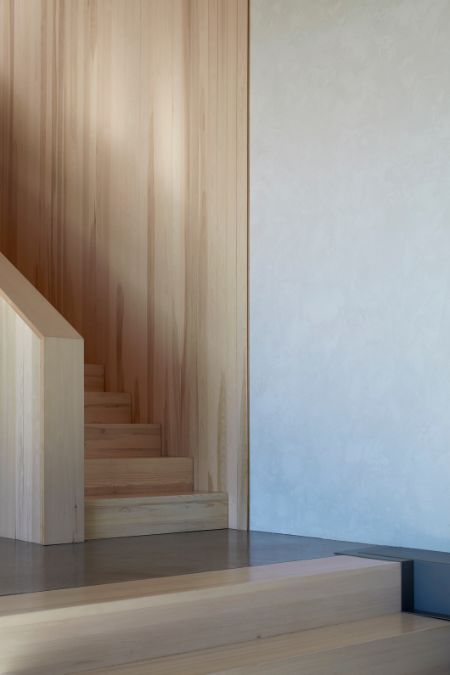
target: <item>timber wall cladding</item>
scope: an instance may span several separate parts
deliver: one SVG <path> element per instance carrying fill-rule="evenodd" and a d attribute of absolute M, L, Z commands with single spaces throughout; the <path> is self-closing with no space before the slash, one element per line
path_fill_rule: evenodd
<path fill-rule="evenodd" d="M 227 491 L 230 496 L 230 523 L 246 527 L 247 497 L 247 54 L 248 0 L 0 0 L 0 248 L 85 337 L 86 361 L 106 364 L 107 389 L 132 392 L 134 422 L 162 422 L 165 454 L 194 456 L 197 489 Z"/>

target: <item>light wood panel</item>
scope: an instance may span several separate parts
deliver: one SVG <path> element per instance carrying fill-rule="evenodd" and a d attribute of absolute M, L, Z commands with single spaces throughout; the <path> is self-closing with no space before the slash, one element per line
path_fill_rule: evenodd
<path fill-rule="evenodd" d="M 95 539 L 130 536 L 223 529 L 228 526 L 228 502 L 227 495 L 222 493 L 206 493 L 197 492 L 177 495 L 109 498 L 87 498 L 85 502 L 86 526 L 86 539 Z"/>
<path fill-rule="evenodd" d="M 89 364 L 85 364 L 85 391 L 94 391 L 101 392 L 105 390 L 105 370 L 103 365 Z"/>
<path fill-rule="evenodd" d="M 62 315 L 50 304 L 42 294 L 37 292 L 33 285 L 26 278 L 4 255 L 0 252 L 0 294 L 4 301 L 10 305 L 14 311 L 33 331 L 39 338 L 59 338 L 69 340 L 82 341 L 81 337 Z"/>
<path fill-rule="evenodd" d="M 449 672 L 450 656 L 450 623 L 409 614 L 395 614 L 369 620 L 285 635 L 192 653 L 186 653 L 133 665 L 90 671 L 91 675 L 113 674 L 118 675 L 223 675 L 227 674 L 244 675 L 325 675 L 367 675 L 445 675 Z"/>
<path fill-rule="evenodd" d="M 106 364 L 106 389 L 133 393 L 133 421 L 163 423 L 164 454 L 194 457 L 197 489 L 227 491 L 230 496 L 230 524 L 241 528 L 247 526 L 247 310 L 247 0 L 33 0 L 0 0 L 0 248 L 86 338 L 86 361 Z"/>
<path fill-rule="evenodd" d="M 156 457 L 161 455 L 161 425 L 153 424 L 86 424 L 85 429 L 85 458 L 90 459 L 113 458 Z"/>
<path fill-rule="evenodd" d="M 131 395 L 125 392 L 85 392 L 84 400 L 85 416 L 85 420 L 86 424 L 101 423 L 107 423 L 128 424 L 132 422 Z"/>
<path fill-rule="evenodd" d="M 42 485 L 43 517 L 40 544 L 57 544 L 84 541 L 84 512 L 83 505 L 84 483 L 84 426 L 83 403 L 83 374 L 84 346 L 82 340 L 64 340 L 57 337 L 44 340 L 42 374 L 42 399 L 41 404 L 43 412 L 42 467 L 44 481 Z"/>
<path fill-rule="evenodd" d="M 0 536 L 46 544 L 82 541 L 84 536 L 83 488 L 84 484 L 83 351 L 83 340 L 20 273 L 0 254 Z"/>
<path fill-rule="evenodd" d="M 117 459 L 88 459 L 85 463 L 85 496 L 118 495 L 162 495 L 192 492 L 193 486 L 193 459 L 180 457 L 176 458 L 161 457 L 157 458 L 131 458 L 125 461 L 121 458 Z"/>
<path fill-rule="evenodd" d="M 128 599 L 60 607 L 29 613 L 4 613 L 0 621 L 0 667 L 11 673 L 24 671 L 31 663 L 34 673 L 78 672 L 136 660 L 213 647 L 354 620 L 361 620 L 399 611 L 401 600 L 400 563 L 332 558 L 315 568 L 312 561 L 269 566 L 262 571 L 235 570 L 197 575 L 188 575 L 184 578 L 147 580 L 140 583 L 146 585 L 153 584 L 154 593 Z M 213 575 L 219 584 L 213 586 L 208 575 Z M 104 587 L 103 597 L 108 598 L 108 588 Z M 86 596 L 88 589 L 81 589 Z"/>
<path fill-rule="evenodd" d="M 0 459 L 0 536 L 37 542 L 41 541 L 43 523 L 42 502 L 41 495 L 43 482 L 42 467 L 42 428 L 43 422 L 40 409 L 41 401 L 41 340 L 0 295 Z"/>
<path fill-rule="evenodd" d="M 246 382 L 247 220 L 247 2 L 240 0 L 219 1 L 199 0 L 186 3 L 189 38 L 186 51 L 189 77 L 186 94 L 189 113 L 188 124 L 179 128 L 186 136 L 187 155 L 182 159 L 188 180 L 185 197 L 184 222 L 176 219 L 176 228 L 170 227 L 171 212 L 162 211 L 163 205 L 156 200 L 155 208 L 164 216 L 155 218 L 154 263 L 152 278 L 165 297 L 176 299 L 169 311 L 159 314 L 160 293 L 151 298 L 150 315 L 152 326 L 150 349 L 150 366 L 153 373 L 151 403 L 155 420 L 163 420 L 166 450 L 169 454 L 189 452 L 196 460 L 196 488 L 203 490 L 223 490 L 229 493 L 230 523 L 232 527 L 247 527 L 247 386 Z M 176 146 L 162 137 L 159 151 L 170 158 L 169 175 L 178 176 Z M 162 251 L 160 244 L 169 228 L 174 242 Z M 180 272 L 184 273 L 184 296 L 178 280 Z M 164 174 L 157 173 L 154 180 L 164 181 Z M 174 247 L 179 253 L 173 258 Z"/>

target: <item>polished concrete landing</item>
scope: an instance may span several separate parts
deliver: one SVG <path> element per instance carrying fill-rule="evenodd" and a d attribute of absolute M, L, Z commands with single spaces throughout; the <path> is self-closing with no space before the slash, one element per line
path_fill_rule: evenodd
<path fill-rule="evenodd" d="M 219 530 L 202 532 L 182 533 L 92 541 L 81 544 L 51 546 L 47 547 L 0 538 L 0 595 L 5 595 L 108 583 L 259 565 L 290 561 L 327 557 L 341 551 L 361 550 L 362 544 L 258 532 L 245 532 L 234 530 Z"/>

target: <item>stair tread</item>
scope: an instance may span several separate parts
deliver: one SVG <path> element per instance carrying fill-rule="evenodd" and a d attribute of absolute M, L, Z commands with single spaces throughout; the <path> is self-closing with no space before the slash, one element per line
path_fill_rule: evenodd
<path fill-rule="evenodd" d="M 291 661 L 297 657 L 317 656 L 321 653 L 412 635 L 422 634 L 428 631 L 442 631 L 446 633 L 449 644 L 448 652 L 450 658 L 450 623 L 435 619 L 402 613 L 397 613 L 370 619 L 324 627 L 229 645 L 143 661 L 139 663 L 93 670 L 91 674 L 115 673 L 117 675 L 145 675 L 150 672 L 154 675 L 206 675 L 210 673 L 257 673 L 261 667 L 267 668 L 272 664 L 281 671 L 281 664 Z M 348 666 L 353 674 L 357 672 L 349 661 Z M 315 672 L 326 673 L 323 667 Z M 294 667 L 288 672 L 298 672 Z M 277 672 L 274 670 L 264 670 L 264 672 Z M 390 668 L 386 661 L 383 667 Z M 308 668 L 308 673 L 313 672 Z"/>

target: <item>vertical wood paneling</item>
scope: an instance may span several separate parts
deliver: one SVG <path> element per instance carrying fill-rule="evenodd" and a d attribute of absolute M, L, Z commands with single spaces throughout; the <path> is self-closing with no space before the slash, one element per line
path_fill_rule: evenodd
<path fill-rule="evenodd" d="M 235 499 L 233 521 L 238 528 L 245 529 L 249 526 L 249 480 L 248 375 L 248 242 L 249 231 L 248 180 L 249 165 L 248 161 L 249 135 L 248 121 L 249 59 L 249 2 L 238 2 L 237 27 L 237 60 L 236 107 L 237 129 L 236 138 L 237 148 L 236 181 L 237 198 L 236 223 L 237 238 L 236 247 L 236 395 L 235 403 L 236 419 L 235 429 L 237 430 L 234 458 L 230 463 L 231 477 L 227 480 L 234 485 L 232 499 Z"/>
<path fill-rule="evenodd" d="M 189 395 L 198 394 L 194 405 L 188 400 L 183 411 L 189 421 L 197 417 L 198 422 L 188 435 L 187 446 L 198 448 L 198 484 L 201 489 L 226 490 L 230 497 L 230 522 L 235 526 L 246 527 L 247 463 L 246 446 L 247 395 L 246 391 L 247 353 L 247 56 L 247 4 L 238 0 L 197 0 L 191 3 L 190 22 L 191 49 L 189 57 L 190 78 L 189 159 L 189 229 L 192 249 L 187 255 L 190 265 L 187 275 L 188 296 L 196 302 L 188 307 L 190 314 L 186 324 L 193 327 L 187 334 L 190 363 L 196 365 L 188 385 Z"/>
<path fill-rule="evenodd" d="M 106 363 L 106 388 L 132 392 L 134 421 L 162 422 L 164 454 L 194 457 L 198 489 L 224 490 L 230 493 L 230 523 L 246 527 L 247 461 L 246 362 L 247 264 L 247 0 L 33 0 L 0 0 L 0 148 L 0 247 L 85 338 L 87 362 Z"/>
<path fill-rule="evenodd" d="M 58 338 L 48 338 L 43 341 L 41 367 L 42 371 L 43 447 L 43 456 L 41 463 L 43 475 L 42 506 L 43 529 L 41 543 L 49 544 L 84 541 L 84 371 L 83 367 L 84 349 L 83 340 L 69 340 Z"/>
<path fill-rule="evenodd" d="M 13 169 L 12 152 L 13 133 L 12 122 L 13 81 L 14 61 L 13 27 L 14 19 L 14 4 L 3 0 L 0 4 L 0 250 L 8 250 L 12 257 L 16 257 L 16 230 L 14 226 L 6 227 L 6 223 L 13 217 L 14 211 L 13 201 L 14 189 L 12 182 Z"/>
<path fill-rule="evenodd" d="M 0 536 L 36 542 L 40 542 L 43 528 L 43 517 L 41 499 L 43 480 L 41 460 L 41 439 L 43 435 L 42 422 L 40 413 L 41 399 L 41 341 L 25 322 L 4 299 L 0 296 L 0 409 L 1 413 L 0 436 L 0 491 L 1 497 L 0 520 Z"/>

